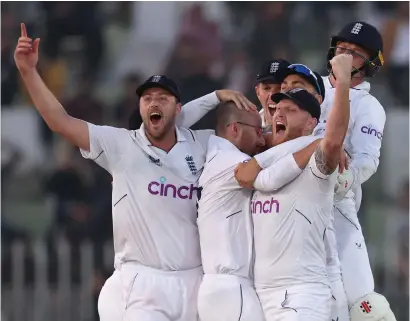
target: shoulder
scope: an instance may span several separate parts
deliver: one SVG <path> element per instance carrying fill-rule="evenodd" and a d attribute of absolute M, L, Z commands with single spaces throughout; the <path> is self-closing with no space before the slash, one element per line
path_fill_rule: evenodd
<path fill-rule="evenodd" d="M 386 113 L 379 100 L 369 93 L 365 93 L 356 98 L 353 102 L 357 110 L 358 114 L 369 114 L 373 115 L 377 117 L 385 118 Z"/>
<path fill-rule="evenodd" d="M 197 143 L 203 143 L 203 141 L 209 139 L 210 136 L 214 134 L 214 130 L 195 130 L 178 127 L 179 132 L 188 142 Z"/>

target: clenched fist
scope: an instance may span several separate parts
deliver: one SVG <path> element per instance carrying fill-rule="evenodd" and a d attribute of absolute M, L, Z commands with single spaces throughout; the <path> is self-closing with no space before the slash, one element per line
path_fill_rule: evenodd
<path fill-rule="evenodd" d="M 352 55 L 348 54 L 340 54 L 336 56 L 330 61 L 330 63 L 332 67 L 332 71 L 336 80 L 336 81 L 350 84 L 351 80 L 352 65 L 353 59 Z"/>
<path fill-rule="evenodd" d="M 21 23 L 21 34 L 16 47 L 14 54 L 14 59 L 17 67 L 21 74 L 27 73 L 29 71 L 36 68 L 38 60 L 38 51 L 40 40 L 39 38 L 35 39 L 34 42 L 28 37 L 26 27 L 24 23 Z"/>

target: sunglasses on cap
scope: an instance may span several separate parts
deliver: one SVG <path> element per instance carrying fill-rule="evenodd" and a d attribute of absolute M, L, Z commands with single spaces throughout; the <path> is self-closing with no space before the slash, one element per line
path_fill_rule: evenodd
<path fill-rule="evenodd" d="M 315 84 L 314 84 L 318 92 L 318 94 L 322 96 L 322 92 L 321 92 L 317 77 L 316 76 L 308 67 L 302 64 L 292 64 L 288 66 L 288 69 L 294 70 L 296 72 L 310 78 L 313 78 L 315 82 Z"/>

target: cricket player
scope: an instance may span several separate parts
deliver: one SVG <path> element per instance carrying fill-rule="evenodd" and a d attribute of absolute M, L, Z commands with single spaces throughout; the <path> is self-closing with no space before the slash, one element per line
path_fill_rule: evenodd
<path fill-rule="evenodd" d="M 257 75 L 256 80 L 255 91 L 262 108 L 260 112 L 262 119 L 262 124 L 263 128 L 270 126 L 271 116 L 265 117 L 265 115 L 269 115 L 268 109 L 274 107 L 274 104 L 271 99 L 272 94 L 280 92 L 281 84 L 283 77 L 283 73 L 290 64 L 288 61 L 281 59 L 277 59 L 263 63 L 259 72 Z"/>
<path fill-rule="evenodd" d="M 176 116 L 181 112 L 180 95 L 174 82 L 166 77 L 158 75 L 151 77 L 136 90 L 140 98 L 139 106 L 143 124 L 139 130 L 129 130 L 105 126 L 97 126 L 70 116 L 45 85 L 36 69 L 40 39 L 33 40 L 28 37 L 25 25 L 21 23 L 21 34 L 14 54 L 15 62 L 35 106 L 49 128 L 80 148 L 83 156 L 94 161 L 108 171 L 113 176 L 113 226 L 115 258 L 115 273 L 106 281 L 99 298 L 99 314 L 102 321 L 142 320 L 169 321 L 173 320 L 190 321 L 197 319 L 197 292 L 203 274 L 198 234 L 196 205 L 199 191 L 197 182 L 202 171 L 210 131 L 192 131 L 175 126 Z"/>
<path fill-rule="evenodd" d="M 336 57 L 330 62 L 337 78 L 334 106 L 328 121 L 328 130 L 310 159 L 307 167 L 295 180 L 278 190 L 271 192 L 256 191 L 252 197 L 251 206 L 254 228 L 255 265 L 254 270 L 255 286 L 267 321 L 281 320 L 326 321 L 330 320 L 331 306 L 331 292 L 327 275 L 324 237 L 325 231 L 331 220 L 334 194 L 334 187 L 338 173 L 337 168 L 349 120 L 349 100 L 350 74 L 353 57 L 347 54 Z M 275 113 L 272 118 L 273 128 L 273 141 L 275 146 L 302 136 L 310 135 L 320 118 L 320 105 L 316 98 L 305 90 L 297 88 L 284 93 L 274 94 L 271 99 L 276 103 Z M 237 167 L 237 176 L 241 176 L 241 170 L 255 169 L 256 174 L 261 168 L 266 168 L 263 158 L 257 155 L 250 161 Z M 269 167 L 261 172 L 268 171 Z"/>
<path fill-rule="evenodd" d="M 265 143 L 262 135 L 261 118 L 257 112 L 248 112 L 239 109 L 231 102 L 218 105 L 217 114 L 216 135 L 210 137 L 208 144 L 208 150 L 203 172 L 199 180 L 202 191 L 201 198 L 198 203 L 198 224 L 204 277 L 199 290 L 198 299 L 198 309 L 200 321 L 255 321 L 264 320 L 263 313 L 253 285 L 253 236 L 252 219 L 250 215 L 250 204 L 252 191 L 248 189 L 243 189 L 235 179 L 234 170 L 238 164 L 249 159 Z M 271 164 L 275 164 L 275 172 L 268 173 L 268 185 L 260 188 L 279 188 L 285 185 L 298 176 L 306 165 L 314 149 L 313 142 L 317 137 L 299 139 L 293 148 L 271 149 L 265 152 Z"/>
<path fill-rule="evenodd" d="M 347 24 L 336 36 L 332 37 L 328 55 L 328 67 L 330 74 L 324 80 L 326 95 L 322 107 L 320 122 L 315 130 L 314 135 L 322 135 L 327 127 L 328 119 L 334 105 L 336 78 L 330 62 L 334 57 L 348 52 L 353 55 L 353 68 L 351 74 L 350 105 L 351 111 L 348 131 L 345 142 L 345 149 L 351 157 L 349 168 L 343 175 L 344 181 L 338 183 L 334 207 L 335 227 L 339 258 L 341 263 L 343 282 L 350 310 L 351 321 L 372 320 L 396 320 L 386 299 L 381 295 L 374 292 L 374 282 L 364 238 L 357 214 L 361 201 L 361 185 L 365 182 L 376 172 L 379 162 L 380 151 L 386 117 L 385 112 L 378 100 L 371 95 L 369 82 L 365 81 L 365 77 L 374 77 L 383 65 L 383 48 L 382 37 L 375 27 L 365 22 L 358 21 Z M 345 184 L 347 179 L 349 183 Z"/>
<path fill-rule="evenodd" d="M 334 216 L 332 216 L 330 224 L 325 231 L 324 238 L 326 251 L 327 267 L 327 272 L 332 294 L 331 320 L 348 321 L 350 320 L 347 300 L 342 280 L 340 261 L 338 255 L 336 237 L 334 227 Z M 321 104 L 325 98 L 325 89 L 322 77 L 318 73 L 313 71 L 303 64 L 293 64 L 288 67 L 281 85 L 281 92 L 285 92 L 291 89 L 297 88 L 301 88 L 306 90 L 313 95 L 318 101 Z M 339 175 L 337 180 L 341 180 L 347 175 Z M 337 182 L 335 186 L 339 187 L 340 186 Z M 351 183 L 345 180 L 344 183 Z M 268 110 L 272 112 L 273 108 Z M 344 164 L 347 169 L 347 164 Z M 343 152 L 342 156 L 345 156 Z"/>

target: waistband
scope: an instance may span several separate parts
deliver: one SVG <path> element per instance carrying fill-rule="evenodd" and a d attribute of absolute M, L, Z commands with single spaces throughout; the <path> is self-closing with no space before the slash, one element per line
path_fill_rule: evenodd
<path fill-rule="evenodd" d="M 203 282 L 205 281 L 216 282 L 226 284 L 240 285 L 244 285 L 253 287 L 253 280 L 243 277 L 230 274 L 205 274 L 203 278 Z"/>
<path fill-rule="evenodd" d="M 144 274 L 157 275 L 169 277 L 195 277 L 203 274 L 202 266 L 197 267 L 192 269 L 175 271 L 163 270 L 145 266 L 134 262 L 126 262 L 118 266 L 117 270 L 130 270 L 138 272 L 140 274 Z"/>

